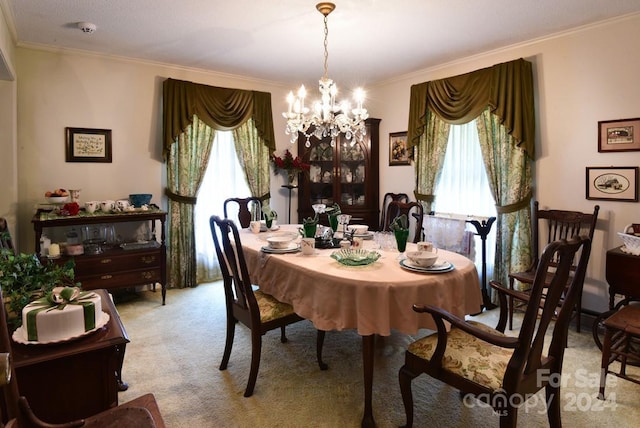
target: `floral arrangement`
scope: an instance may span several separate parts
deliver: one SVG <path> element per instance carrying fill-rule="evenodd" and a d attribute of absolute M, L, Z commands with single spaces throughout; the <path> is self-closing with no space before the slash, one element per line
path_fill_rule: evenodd
<path fill-rule="evenodd" d="M 273 154 L 272 159 L 273 163 L 276 170 L 285 170 L 287 173 L 291 183 L 298 173 L 310 170 L 310 164 L 306 163 L 298 156 L 294 158 L 292 153 L 287 149 L 286 149 L 282 157 L 274 155 Z"/>

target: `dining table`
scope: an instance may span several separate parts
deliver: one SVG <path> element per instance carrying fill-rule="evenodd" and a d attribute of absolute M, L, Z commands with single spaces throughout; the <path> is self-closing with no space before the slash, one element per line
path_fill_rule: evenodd
<path fill-rule="evenodd" d="M 312 255 L 304 255 L 292 245 L 290 250 L 281 253 L 270 250 L 266 238 L 277 234 L 298 234 L 299 224 L 283 224 L 277 226 L 278 230 L 253 233 L 247 228 L 240 232 L 241 243 L 252 283 L 257 284 L 262 291 L 292 306 L 297 314 L 311 321 L 315 328 L 326 331 L 355 329 L 363 341 L 362 351 L 364 378 L 364 412 L 362 420 L 362 427 L 375 427 L 372 400 L 375 336 L 391 336 L 392 330 L 411 335 L 417 334 L 420 329 L 436 329 L 432 317 L 417 313 L 411 308 L 415 304 L 428 304 L 440 307 L 460 317 L 481 312 L 482 298 L 479 276 L 475 264 L 463 255 L 438 249 L 438 262 L 450 263 L 453 267 L 444 271 L 427 272 L 410 268 L 397 249 L 386 246 L 381 249 L 371 232 L 367 232 L 360 243 L 364 250 L 378 252 L 380 257 L 368 265 L 354 266 L 342 264 L 330 255 L 341 248 L 315 249 Z M 415 251 L 417 245 L 409 242 L 405 251 Z"/>

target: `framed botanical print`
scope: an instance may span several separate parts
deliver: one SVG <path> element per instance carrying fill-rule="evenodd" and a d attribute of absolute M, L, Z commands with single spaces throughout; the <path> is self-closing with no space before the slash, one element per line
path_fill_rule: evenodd
<path fill-rule="evenodd" d="M 410 165 L 410 161 L 409 150 L 407 144 L 407 131 L 402 132 L 389 133 L 389 165 L 393 166 L 396 165 Z"/>

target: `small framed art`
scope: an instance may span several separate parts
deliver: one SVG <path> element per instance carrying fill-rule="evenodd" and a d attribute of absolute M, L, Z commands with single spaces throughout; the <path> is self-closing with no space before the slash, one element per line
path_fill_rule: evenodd
<path fill-rule="evenodd" d="M 107 129 L 76 128 L 66 127 L 66 162 L 97 162 L 112 163 L 112 131 Z"/>
<path fill-rule="evenodd" d="M 638 173 L 639 167 L 586 167 L 586 198 L 589 200 L 604 200 L 634 202 L 638 202 Z"/>
<path fill-rule="evenodd" d="M 407 146 L 407 132 L 405 131 L 403 132 L 397 132 L 389 134 L 389 165 L 410 165 L 410 156 L 409 150 Z"/>
<path fill-rule="evenodd" d="M 604 121 L 598 122 L 598 152 L 605 152 L 640 151 L 640 118 L 634 119 L 627 119 Z"/>

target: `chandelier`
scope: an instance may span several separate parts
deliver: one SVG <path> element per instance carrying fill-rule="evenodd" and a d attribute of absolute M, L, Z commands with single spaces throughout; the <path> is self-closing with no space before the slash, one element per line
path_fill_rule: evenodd
<path fill-rule="evenodd" d="M 298 133 L 302 133 L 306 138 L 306 147 L 310 147 L 310 137 L 314 136 L 319 139 L 331 137 L 331 146 L 335 146 L 336 140 L 340 134 L 344 134 L 346 139 L 350 141 L 352 146 L 357 141 L 362 141 L 366 133 L 364 121 L 368 118 L 367 110 L 363 108 L 364 92 L 361 88 L 355 89 L 354 94 L 355 108 L 351 108 L 349 101 L 336 102 L 336 97 L 338 90 L 334 81 L 328 78 L 328 16 L 335 8 L 335 4 L 328 2 L 321 2 L 316 5 L 316 9 L 324 16 L 324 73 L 319 82 L 320 100 L 314 102 L 311 110 L 305 106 L 306 91 L 303 84 L 299 89 L 295 97 L 292 91 L 287 95 L 288 111 L 282 114 L 287 120 L 285 133 L 291 136 L 291 144 L 295 143 L 298 137 Z"/>

